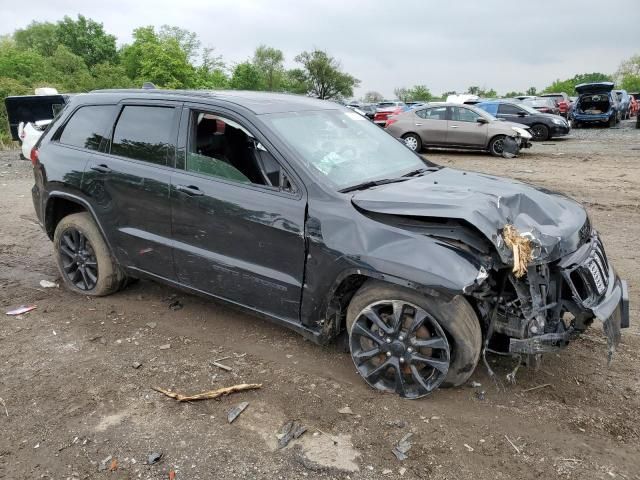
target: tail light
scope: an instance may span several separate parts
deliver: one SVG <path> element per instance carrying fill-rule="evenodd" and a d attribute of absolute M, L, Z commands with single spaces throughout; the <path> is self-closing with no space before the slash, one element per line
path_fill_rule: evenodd
<path fill-rule="evenodd" d="M 35 147 L 31 149 L 30 155 L 30 159 L 33 166 L 36 166 L 39 162 L 39 152 L 37 148 Z"/>
<path fill-rule="evenodd" d="M 385 124 L 385 128 L 386 128 L 393 124 L 397 122 L 397 119 L 392 117 L 388 117 Z"/>

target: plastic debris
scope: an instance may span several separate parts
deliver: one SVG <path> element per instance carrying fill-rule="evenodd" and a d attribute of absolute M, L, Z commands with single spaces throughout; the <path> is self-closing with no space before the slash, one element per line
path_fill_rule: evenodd
<path fill-rule="evenodd" d="M 346 406 L 342 408 L 337 411 L 341 414 L 349 415 L 353 415 L 354 413 L 350 407 L 348 406 Z"/>
<path fill-rule="evenodd" d="M 106 471 L 108 467 L 107 464 L 111 461 L 113 457 L 110 455 L 109 455 L 99 463 L 98 468 L 98 470 L 99 472 Z"/>
<path fill-rule="evenodd" d="M 57 288 L 58 286 L 58 284 L 54 282 L 49 281 L 49 280 L 44 279 L 40 281 L 39 284 L 42 288 Z"/>
<path fill-rule="evenodd" d="M 131 366 L 135 369 L 139 369 L 142 365 L 142 363 L 138 362 L 133 362 Z"/>
<path fill-rule="evenodd" d="M 481 383 L 474 381 L 473 380 L 470 384 L 471 387 L 474 388 L 478 388 L 482 386 Z"/>
<path fill-rule="evenodd" d="M 240 384 L 229 387 L 226 387 L 189 396 L 174 392 L 169 391 L 158 387 L 152 387 L 152 389 L 172 398 L 173 398 L 180 402 L 201 400 L 208 399 L 214 399 L 226 395 L 237 392 L 254 389 L 258 389 L 262 387 L 262 384 Z"/>
<path fill-rule="evenodd" d="M 157 324 L 156 322 L 149 322 L 145 324 L 147 325 L 146 326 L 151 329 L 152 329 L 156 328 Z"/>
<path fill-rule="evenodd" d="M 286 447 L 291 441 L 291 440 L 299 438 L 302 434 L 306 432 L 307 427 L 303 425 L 296 421 L 293 420 L 286 423 L 282 428 L 280 434 L 278 434 L 278 448 L 280 449 Z"/>
<path fill-rule="evenodd" d="M 17 309 L 10 310 L 6 312 L 6 315 L 14 316 L 19 315 L 30 312 L 31 311 L 37 308 L 37 306 L 35 305 L 22 305 L 22 306 L 15 308 Z"/>
<path fill-rule="evenodd" d="M 166 350 L 171 348 L 171 345 L 169 344 L 165 344 L 158 347 L 161 350 Z"/>
<path fill-rule="evenodd" d="M 392 452 L 396 457 L 400 461 L 404 460 L 408 457 L 407 453 L 412 447 L 412 443 L 408 440 L 414 435 L 411 433 L 409 433 L 402 437 L 402 438 L 396 445 L 393 449 Z"/>
<path fill-rule="evenodd" d="M 249 403 L 250 402 L 242 402 L 236 406 L 229 411 L 228 413 L 227 420 L 228 418 L 228 423 L 233 423 L 240 414 L 248 407 Z"/>
<path fill-rule="evenodd" d="M 147 462 L 148 465 L 152 465 L 158 463 L 161 459 L 164 453 L 160 452 L 153 452 L 148 455 Z"/>

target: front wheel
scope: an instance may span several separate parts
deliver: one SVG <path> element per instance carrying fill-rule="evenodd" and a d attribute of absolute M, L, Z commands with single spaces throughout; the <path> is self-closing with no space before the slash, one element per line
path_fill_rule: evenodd
<path fill-rule="evenodd" d="M 422 148 L 422 144 L 421 139 L 418 135 L 411 133 L 407 133 L 402 138 L 406 146 L 411 150 L 415 152 L 420 152 Z"/>
<path fill-rule="evenodd" d="M 544 141 L 550 138 L 550 132 L 548 127 L 542 124 L 536 124 L 531 127 L 531 131 L 533 136 L 533 140 L 540 141 Z"/>
<path fill-rule="evenodd" d="M 458 386 L 465 382 L 472 374 L 480 356 L 482 337 L 479 321 L 473 309 L 463 297 L 457 296 L 449 301 L 425 295 L 416 291 L 378 281 L 368 281 L 356 294 L 349 305 L 347 312 L 347 325 L 351 355 L 358 372 L 370 386 L 384 392 L 395 393 L 405 398 L 414 399 L 428 395 L 441 386 Z"/>
<path fill-rule="evenodd" d="M 54 246 L 57 265 L 66 287 L 76 293 L 93 296 L 104 296 L 116 292 L 125 284 L 126 278 L 112 256 L 100 231 L 89 213 L 83 212 L 66 216 L 57 224 L 54 235 Z"/>

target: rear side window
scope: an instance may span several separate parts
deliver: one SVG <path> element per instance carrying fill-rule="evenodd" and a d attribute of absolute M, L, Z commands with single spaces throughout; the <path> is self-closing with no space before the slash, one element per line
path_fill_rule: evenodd
<path fill-rule="evenodd" d="M 101 143 L 114 115 L 116 107 L 115 105 L 93 105 L 81 107 L 75 112 L 63 128 L 62 132 L 59 134 L 58 139 L 61 144 L 92 150 L 99 150 Z"/>
<path fill-rule="evenodd" d="M 171 107 L 149 106 L 125 106 L 120 115 L 116 124 L 111 145 L 112 154 L 161 165 L 167 165 L 173 160 L 177 135 L 175 128 L 175 109 Z"/>
<path fill-rule="evenodd" d="M 447 107 L 438 107 L 421 110 L 416 111 L 416 115 L 420 117 L 425 119 L 438 120 L 446 120 L 446 111 Z"/>
<path fill-rule="evenodd" d="M 500 114 L 509 114 L 516 115 L 523 111 L 523 110 L 518 107 L 514 105 L 504 103 L 499 105 L 498 112 Z"/>

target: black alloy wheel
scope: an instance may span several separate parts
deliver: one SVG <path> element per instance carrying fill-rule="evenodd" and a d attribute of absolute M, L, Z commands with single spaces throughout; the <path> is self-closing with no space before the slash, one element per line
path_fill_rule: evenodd
<path fill-rule="evenodd" d="M 531 127 L 531 130 L 533 137 L 534 140 L 541 141 L 547 140 L 549 137 L 549 128 L 544 125 L 540 124 L 536 124 Z"/>
<path fill-rule="evenodd" d="M 82 291 L 89 291 L 94 289 L 98 281 L 98 266 L 95 252 L 91 243 L 84 234 L 79 229 L 69 228 L 63 232 L 60 241 L 60 246 L 59 250 L 61 255 L 63 273 L 68 281 Z"/>
<path fill-rule="evenodd" d="M 385 392 L 396 393 L 405 398 L 414 399 L 428 395 L 438 388 L 446 378 L 450 363 L 450 347 L 445 333 L 435 318 L 423 309 L 411 303 L 398 300 L 383 300 L 368 305 L 360 312 L 351 328 L 350 345 L 351 355 L 358 372 L 370 386 Z"/>

